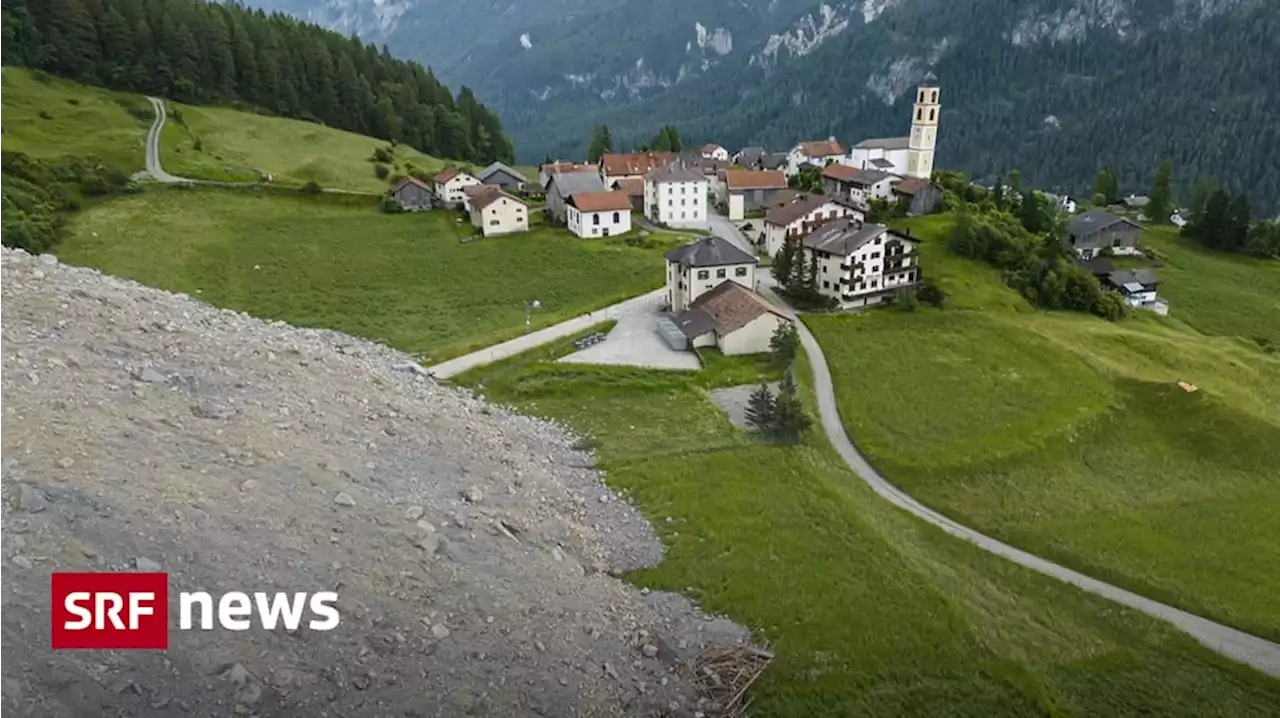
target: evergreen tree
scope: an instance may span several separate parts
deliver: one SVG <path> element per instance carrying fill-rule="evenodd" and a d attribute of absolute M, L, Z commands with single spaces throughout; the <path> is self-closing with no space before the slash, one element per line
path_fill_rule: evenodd
<path fill-rule="evenodd" d="M 1195 224 L 1201 222 L 1208 203 L 1211 197 L 1218 191 L 1219 187 L 1211 178 L 1201 177 L 1195 181 L 1188 206 L 1188 223 Z"/>
<path fill-rule="evenodd" d="M 609 129 L 606 125 L 602 124 L 596 126 L 593 131 L 589 144 L 587 158 L 589 163 L 598 163 L 603 154 L 612 152 L 613 148 L 612 141 Z"/>
<path fill-rule="evenodd" d="M 100 56 L 97 32 L 94 22 L 83 0 L 42 0 L 45 4 L 41 13 L 47 20 L 46 31 L 50 47 L 46 55 L 53 65 L 48 69 L 75 79 L 93 81 Z"/>
<path fill-rule="evenodd" d="M 1193 234 L 1199 238 L 1201 242 L 1211 247 L 1222 247 L 1225 243 L 1230 219 L 1229 212 L 1230 208 L 1228 195 L 1222 190 L 1218 188 L 1211 196 L 1206 204 L 1200 221 L 1194 227 Z"/>
<path fill-rule="evenodd" d="M 1149 195 L 1149 201 L 1145 211 L 1146 216 L 1153 222 L 1161 224 L 1167 224 L 1174 209 L 1172 195 L 1172 164 L 1167 158 L 1158 167 L 1155 180 Z"/>
<path fill-rule="evenodd" d="M 1233 198 L 1229 204 L 1220 247 L 1228 251 L 1240 251 L 1246 246 L 1252 217 L 1248 197 L 1242 193 Z"/>
<path fill-rule="evenodd" d="M 816 252 L 809 252 L 809 258 L 808 269 L 803 286 L 812 291 L 816 292 L 819 284 L 819 262 Z"/>
<path fill-rule="evenodd" d="M 776 283 L 785 289 L 790 285 L 795 257 L 795 247 L 793 243 L 784 238 L 783 244 L 775 256 L 771 268 L 772 275 Z"/>
<path fill-rule="evenodd" d="M 672 125 L 668 124 L 662 126 L 657 134 L 650 143 L 650 149 L 654 151 L 662 151 L 679 152 L 682 148 L 682 142 L 677 129 Z"/>
<path fill-rule="evenodd" d="M 781 322 L 770 339 L 770 352 L 774 364 L 781 367 L 789 367 L 796 358 L 800 344 L 799 332 L 793 322 Z"/>
<path fill-rule="evenodd" d="M 745 413 L 746 424 L 764 434 L 771 433 L 774 428 L 776 420 L 776 400 L 774 395 L 770 390 L 767 384 L 763 383 L 750 396 Z"/>
<path fill-rule="evenodd" d="M 1115 171 L 1111 169 L 1105 169 L 1100 171 L 1096 177 L 1093 194 L 1096 196 L 1101 196 L 1105 204 L 1112 204 L 1120 200 L 1120 192 L 1117 175 Z"/>
<path fill-rule="evenodd" d="M 812 423 L 809 417 L 805 413 L 793 378 L 790 372 L 786 372 L 783 376 L 774 403 L 774 430 L 776 435 L 792 441 L 798 441 L 805 431 L 809 429 Z"/>

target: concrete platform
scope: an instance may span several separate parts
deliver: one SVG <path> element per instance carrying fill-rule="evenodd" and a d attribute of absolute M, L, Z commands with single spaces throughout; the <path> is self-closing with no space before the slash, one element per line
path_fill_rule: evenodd
<path fill-rule="evenodd" d="M 631 366 L 670 370 L 698 370 L 701 364 L 691 351 L 674 351 L 657 333 L 657 321 L 660 315 L 656 310 L 646 309 L 619 316 L 616 326 L 609 333 L 604 341 L 586 349 L 561 358 L 559 362 L 589 364 Z"/>

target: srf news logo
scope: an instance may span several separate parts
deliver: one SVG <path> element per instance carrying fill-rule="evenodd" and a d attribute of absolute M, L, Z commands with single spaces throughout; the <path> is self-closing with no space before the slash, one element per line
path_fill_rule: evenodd
<path fill-rule="evenodd" d="M 169 641 L 169 602 L 168 575 L 164 573 L 53 573 L 51 583 L 52 649 L 167 649 Z M 264 630 L 273 630 L 279 626 L 291 631 L 299 629 L 308 612 L 312 617 L 305 623 L 310 630 L 327 631 L 339 626 L 340 616 L 335 606 L 339 596 L 334 592 L 300 593 L 229 592 L 216 599 L 208 592 L 180 592 L 178 630 L 213 630 L 216 624 L 225 630 L 244 631 L 253 629 L 255 622 Z"/>

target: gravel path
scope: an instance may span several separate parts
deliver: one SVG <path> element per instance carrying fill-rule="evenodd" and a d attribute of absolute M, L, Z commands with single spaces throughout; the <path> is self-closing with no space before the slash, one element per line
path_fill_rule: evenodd
<path fill-rule="evenodd" d="M 1246 664 L 1272 676 L 1280 677 L 1280 645 L 1166 605 L 1092 578 L 1003 543 L 958 523 L 920 503 L 882 477 L 857 450 L 847 434 L 840 418 L 830 372 L 821 347 L 802 321 L 798 325 L 802 342 L 812 367 L 822 427 L 832 444 L 851 468 L 879 495 L 893 504 L 957 537 L 996 555 L 1089 592 L 1171 623 L 1189 634 L 1205 646 L 1225 656 Z"/>
<path fill-rule="evenodd" d="M 341 334 L 264 321 L 6 247 L 2 253 L 3 329 L 3 705 L 5 716 L 165 715 L 350 716 L 692 716 L 700 707 L 688 680 L 689 662 L 705 647 L 739 644 L 747 633 L 726 620 L 704 615 L 679 595 L 636 590 L 611 574 L 660 561 L 663 547 L 630 501 L 606 488 L 590 454 L 561 426 L 517 414 L 426 378 L 407 355 Z M 171 590 L 338 591 L 342 626 L 327 633 L 172 631 L 169 651 L 50 651 L 49 576 L 52 571 L 117 571 L 156 566 L 169 573 Z"/>
<path fill-rule="evenodd" d="M 146 139 L 146 153 L 145 164 L 147 173 L 156 181 L 168 184 L 195 184 L 195 180 L 170 174 L 163 169 L 160 159 L 160 141 L 162 130 L 167 118 L 165 106 L 163 101 L 154 97 L 146 97 L 152 106 L 155 115 Z"/>

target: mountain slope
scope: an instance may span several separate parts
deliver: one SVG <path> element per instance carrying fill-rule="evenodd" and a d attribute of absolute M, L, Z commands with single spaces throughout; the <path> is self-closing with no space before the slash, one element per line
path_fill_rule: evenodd
<path fill-rule="evenodd" d="M 447 9 L 442 0 L 401 0 L 405 11 L 371 38 L 425 61 L 450 82 L 465 83 L 499 112 L 525 158 L 582 154 L 591 124 L 606 121 L 622 143 L 646 139 L 663 122 L 675 122 L 689 140 L 713 139 L 729 145 L 762 142 L 779 148 L 803 137 L 836 135 L 846 140 L 905 132 L 909 112 L 900 98 L 930 68 L 942 79 L 945 99 L 938 163 L 985 177 L 1015 167 L 1039 186 L 1085 192 L 1100 166 L 1115 165 L 1128 189 L 1143 190 L 1161 156 L 1172 158 L 1184 188 L 1200 173 L 1213 175 L 1233 190 L 1247 190 L 1256 203 L 1274 209 L 1280 196 L 1280 167 L 1270 159 L 1280 150 L 1280 131 L 1269 109 L 1280 104 L 1280 54 L 1273 49 L 1280 29 L 1280 3 L 1257 0 L 856 0 L 795 5 L 774 0 L 708 0 L 697 4 L 665 0 L 609 0 L 584 9 L 580 0 L 481 2 Z M 298 14 L 318 5 L 317 0 L 263 0 Z M 327 0 L 322 4 L 354 10 L 376 6 L 371 0 Z"/>

